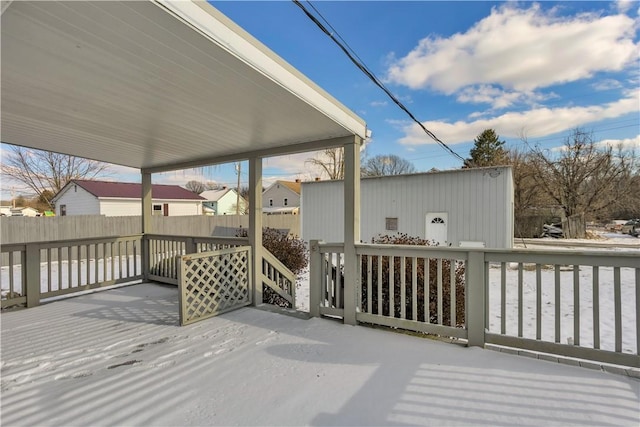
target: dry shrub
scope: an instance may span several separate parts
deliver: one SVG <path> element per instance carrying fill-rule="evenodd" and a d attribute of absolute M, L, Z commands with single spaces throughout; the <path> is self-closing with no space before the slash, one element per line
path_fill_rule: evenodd
<path fill-rule="evenodd" d="M 293 273 L 297 276 L 304 271 L 308 264 L 308 252 L 304 243 L 301 239 L 276 229 L 264 227 L 262 237 L 263 247 L 269 251 Z M 286 299 L 283 298 L 267 286 L 263 286 L 263 302 L 283 307 L 293 308 Z M 247 237 L 247 229 L 241 229 L 236 233 L 237 237 Z M 291 286 L 295 286 L 294 282 Z"/>
<path fill-rule="evenodd" d="M 393 257 L 393 289 L 394 313 L 390 316 L 390 288 L 389 283 L 390 261 L 388 256 L 382 256 L 382 283 L 378 284 L 378 256 L 371 256 L 372 302 L 372 313 L 399 318 L 401 317 L 401 308 L 404 303 L 406 319 L 416 320 L 421 322 L 425 322 L 425 272 L 428 265 L 428 285 L 429 323 L 438 323 L 437 313 L 438 301 L 437 295 L 438 272 L 438 259 L 417 259 L 416 267 L 417 283 L 417 318 L 413 319 L 413 295 L 412 290 L 413 264 L 411 258 L 405 258 L 405 302 L 401 301 L 401 257 Z M 442 325 L 451 325 L 450 307 L 451 299 L 451 275 L 453 270 L 455 285 L 456 307 L 456 321 L 454 326 L 465 325 L 465 262 L 443 259 L 441 268 L 442 276 Z M 423 239 L 408 236 L 404 234 L 389 236 L 381 236 L 371 240 L 376 244 L 405 245 L 412 245 L 431 246 L 430 242 Z M 367 263 L 367 257 L 362 257 L 362 275 L 361 279 L 362 289 L 362 306 L 366 311 L 368 302 L 367 287 L 368 280 Z M 378 312 L 378 288 L 382 285 L 382 313 Z"/>

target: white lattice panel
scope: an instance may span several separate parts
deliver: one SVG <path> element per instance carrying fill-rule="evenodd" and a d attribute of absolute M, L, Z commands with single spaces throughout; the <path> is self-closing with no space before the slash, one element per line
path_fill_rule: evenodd
<path fill-rule="evenodd" d="M 182 256 L 180 262 L 180 324 L 184 325 L 208 318 L 250 304 L 251 300 L 250 286 L 250 246 L 239 247 Z"/>

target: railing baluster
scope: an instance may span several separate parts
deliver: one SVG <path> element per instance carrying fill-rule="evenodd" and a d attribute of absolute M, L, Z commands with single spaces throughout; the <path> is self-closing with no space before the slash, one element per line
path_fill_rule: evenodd
<path fill-rule="evenodd" d="M 592 275 L 593 315 L 593 334 L 594 348 L 599 350 L 600 346 L 600 331 L 599 308 L 599 266 L 592 266 Z"/>
<path fill-rule="evenodd" d="M 424 318 L 425 323 L 431 323 L 430 312 L 430 262 L 429 258 L 423 258 L 424 266 L 424 284 L 423 282 L 424 290 L 424 312 L 425 320 Z"/>
<path fill-rule="evenodd" d="M 388 256 L 389 263 L 389 317 L 395 317 L 395 294 L 394 271 L 395 267 L 394 262 L 394 256 Z"/>
<path fill-rule="evenodd" d="M 418 304 L 417 303 L 418 294 L 417 289 L 417 257 L 412 257 L 412 320 L 416 321 L 418 320 L 417 313 Z"/>
<path fill-rule="evenodd" d="M 14 252 L 10 251 L 8 256 L 10 257 L 8 258 L 9 264 L 9 290 L 11 295 L 15 295 L 14 280 L 14 271 L 15 267 L 14 260 Z M 26 269 L 23 264 L 25 263 L 21 263 L 22 269 L 22 271 L 25 271 Z M 25 294 L 24 289 L 25 287 L 23 283 L 22 288 L 22 294 Z"/>
<path fill-rule="evenodd" d="M 622 352 L 622 321 L 621 298 L 621 288 L 620 271 L 620 267 L 614 267 L 614 305 L 615 327 L 615 352 Z"/>
<path fill-rule="evenodd" d="M 401 285 L 400 294 L 400 312 L 401 310 L 400 318 L 406 319 L 406 261 L 406 257 L 403 256 L 399 258 L 401 262 L 400 269 L 400 287 Z"/>
<path fill-rule="evenodd" d="M 81 286 L 81 275 L 82 267 L 81 263 L 82 259 L 82 245 L 78 245 L 76 246 L 77 254 L 77 281 L 76 286 Z"/>
<path fill-rule="evenodd" d="M 335 298 L 336 302 L 335 307 L 337 308 L 341 308 L 342 298 L 341 300 L 342 282 L 342 267 L 341 269 L 342 264 L 341 255 L 340 253 L 336 253 L 336 275 L 335 294 Z"/>
<path fill-rule="evenodd" d="M 579 346 L 580 344 L 580 310 L 579 271 L 579 265 L 573 265 L 573 279 L 574 301 L 574 345 Z"/>
<path fill-rule="evenodd" d="M 501 319 L 501 334 L 506 334 L 506 263 L 501 261 L 501 297 L 500 301 Z"/>
<path fill-rule="evenodd" d="M 107 281 L 107 244 L 106 242 L 102 244 L 102 249 L 103 267 L 103 281 Z"/>
<path fill-rule="evenodd" d="M 456 291 L 455 274 L 456 260 L 451 259 L 449 260 L 450 268 L 450 326 L 455 327 L 456 325 L 456 308 L 457 303 L 456 298 Z"/>
<path fill-rule="evenodd" d="M 326 307 L 326 289 L 327 277 L 326 258 L 326 254 L 322 252 L 320 248 L 318 250 L 320 254 L 320 260 L 321 258 L 320 265 L 320 306 Z"/>
<path fill-rule="evenodd" d="M 48 292 L 52 292 L 52 271 L 51 248 L 47 248 L 46 252 L 47 254 L 47 288 Z"/>
<path fill-rule="evenodd" d="M 115 259 L 114 248 L 114 244 L 115 243 L 111 242 L 109 244 L 110 250 L 111 270 L 111 280 L 115 280 L 116 276 L 115 275 Z"/>
<path fill-rule="evenodd" d="M 73 258 L 73 246 L 67 246 L 67 251 L 68 267 L 67 272 L 68 270 L 68 277 L 67 286 L 68 288 L 72 288 L 73 265 L 72 266 Z"/>
<path fill-rule="evenodd" d="M 443 325 L 443 292 L 442 288 L 443 280 L 442 258 L 438 258 L 437 261 L 437 320 L 439 325 Z"/>
<path fill-rule="evenodd" d="M 556 264 L 555 267 L 554 277 L 555 289 L 555 300 L 554 304 L 555 312 L 555 342 L 560 344 L 561 336 L 561 304 L 560 300 L 561 294 L 561 284 L 560 265 Z"/>
<path fill-rule="evenodd" d="M 377 302 L 378 302 L 377 313 L 379 316 L 383 315 L 383 294 L 382 290 L 383 286 L 383 279 L 382 266 L 383 264 L 381 255 L 378 255 L 377 260 L 378 260 L 377 281 L 377 288 L 378 298 Z"/>
<path fill-rule="evenodd" d="M 63 267 L 62 258 L 62 247 L 58 247 L 57 253 L 58 259 L 58 273 L 57 290 L 63 289 L 62 288 L 62 265 Z"/>
<path fill-rule="evenodd" d="M 536 266 L 536 339 L 541 340 L 542 318 L 542 290 L 541 269 L 541 265 L 537 263 Z"/>
<path fill-rule="evenodd" d="M 329 253 L 329 267 L 328 265 L 329 271 L 329 275 L 328 286 L 329 288 L 327 293 L 328 295 L 328 306 L 333 308 L 334 304 L 335 280 L 333 277 L 335 270 L 333 262 L 334 257 L 334 253 Z"/>
<path fill-rule="evenodd" d="M 372 313 L 372 298 L 373 300 L 372 291 L 372 257 L 369 255 L 367 255 L 367 292 L 367 313 Z"/>
<path fill-rule="evenodd" d="M 90 246 L 91 245 L 87 244 L 85 245 L 86 265 L 85 271 L 86 275 L 86 283 L 87 285 L 91 283 L 90 276 L 91 265 L 90 260 L 91 259 L 90 254 Z"/>
<path fill-rule="evenodd" d="M 518 337 L 523 337 L 523 264 L 521 261 L 518 265 Z"/>
<path fill-rule="evenodd" d="M 484 264 L 484 284 L 485 306 L 485 314 L 484 325 L 488 330 L 490 323 L 490 267 L 490 263 L 485 261 Z"/>

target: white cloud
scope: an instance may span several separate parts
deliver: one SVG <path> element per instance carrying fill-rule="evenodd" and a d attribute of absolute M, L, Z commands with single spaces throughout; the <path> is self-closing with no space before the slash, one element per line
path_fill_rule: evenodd
<path fill-rule="evenodd" d="M 371 101 L 369 105 L 373 107 L 382 107 L 388 105 L 388 102 L 386 101 Z"/>
<path fill-rule="evenodd" d="M 506 108 L 518 103 L 529 105 L 535 105 L 540 102 L 549 99 L 557 97 L 554 93 L 547 94 L 531 91 L 523 92 L 508 90 L 503 90 L 497 87 L 490 85 L 482 85 L 478 86 L 470 86 L 465 88 L 458 94 L 457 98 L 458 102 L 478 104 L 483 103 L 491 104 L 492 109 L 496 110 Z"/>
<path fill-rule="evenodd" d="M 635 1 L 627 0 L 617 0 L 615 3 L 616 9 L 621 13 L 627 13 L 631 8 L 634 2 Z"/>
<path fill-rule="evenodd" d="M 591 87 L 596 90 L 599 91 L 604 91 L 622 88 L 622 84 L 617 80 L 613 79 L 604 79 L 599 81 L 592 84 Z"/>
<path fill-rule="evenodd" d="M 539 137 L 552 134 L 584 125 L 591 122 L 618 117 L 626 114 L 640 111 L 640 105 L 639 101 L 640 91 L 635 90 L 626 97 L 614 102 L 601 105 L 578 107 L 544 108 L 537 108 L 521 112 L 510 112 L 495 117 L 470 121 L 459 121 L 452 123 L 441 121 L 427 121 L 422 124 L 447 144 L 454 144 L 472 141 L 479 133 L 488 128 L 494 129 L 502 137 L 519 137 L 524 134 L 529 137 Z M 405 136 L 398 141 L 402 144 L 411 145 L 435 144 L 433 140 L 427 137 L 417 124 L 404 126 Z"/>
<path fill-rule="evenodd" d="M 620 148 L 623 150 L 632 150 L 630 149 L 640 150 L 640 135 L 633 138 L 619 139 L 609 139 L 603 140 L 598 142 L 597 145 L 602 146 L 612 147 L 614 150 Z"/>
<path fill-rule="evenodd" d="M 636 30 L 634 20 L 626 15 L 601 16 L 594 14 L 584 14 L 568 17 L 557 16 L 555 10 L 546 11 L 536 4 L 527 9 L 521 9 L 511 3 L 492 9 L 492 13 L 464 33 L 459 33 L 447 38 L 431 36 L 420 41 L 417 47 L 389 67 L 387 80 L 416 89 L 429 88 L 449 94 L 471 85 L 498 84 L 507 89 L 522 92 L 526 92 L 556 84 L 570 82 L 590 77 L 600 71 L 620 71 L 638 58 L 638 49 L 633 40 Z"/>

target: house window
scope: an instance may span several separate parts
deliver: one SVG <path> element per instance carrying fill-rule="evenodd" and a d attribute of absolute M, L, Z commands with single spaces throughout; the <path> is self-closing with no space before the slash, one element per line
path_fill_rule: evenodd
<path fill-rule="evenodd" d="M 273 199 L 269 199 L 269 207 L 272 207 L 273 205 Z"/>
<path fill-rule="evenodd" d="M 162 215 L 162 205 L 158 204 L 154 204 L 153 206 L 153 210 L 152 214 L 155 215 Z"/>
<path fill-rule="evenodd" d="M 398 218 L 396 217 L 389 217 L 385 218 L 385 229 L 389 231 L 397 231 L 398 229 Z"/>
<path fill-rule="evenodd" d="M 283 202 L 283 206 L 288 206 L 288 198 L 284 198 Z"/>
<path fill-rule="evenodd" d="M 60 205 L 60 216 L 66 216 L 67 214 L 67 212 L 66 205 Z"/>

